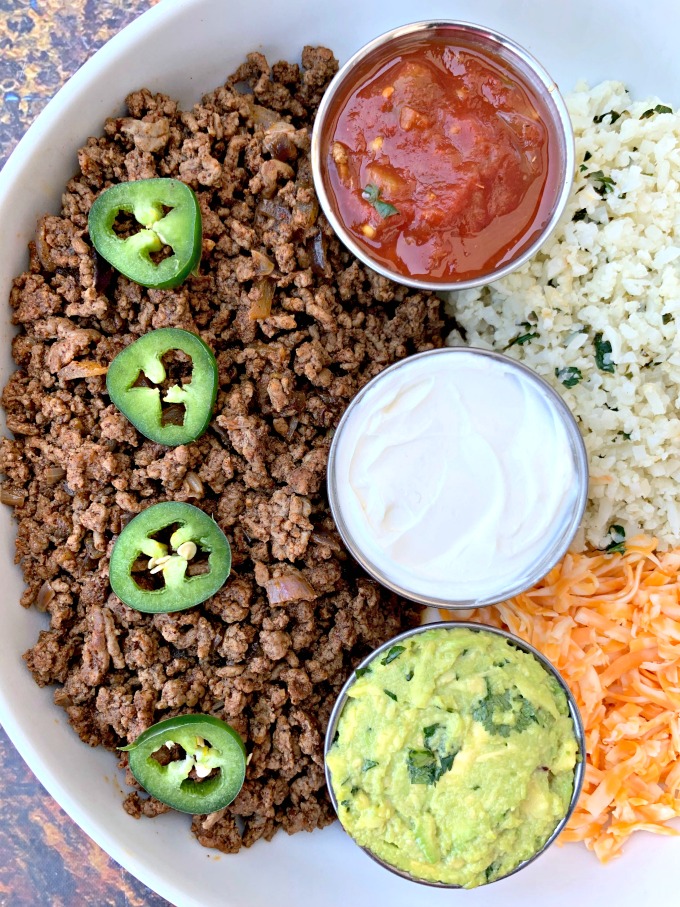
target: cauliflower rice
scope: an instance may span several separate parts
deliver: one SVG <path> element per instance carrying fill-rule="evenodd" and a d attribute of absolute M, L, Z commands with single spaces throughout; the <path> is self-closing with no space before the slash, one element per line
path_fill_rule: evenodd
<path fill-rule="evenodd" d="M 605 82 L 592 89 L 582 84 L 566 99 L 575 130 L 577 172 L 571 197 L 560 225 L 536 257 L 521 269 L 487 287 L 448 294 L 448 305 L 465 334 L 453 331 L 447 342 L 500 350 L 532 367 L 561 393 L 578 420 L 589 456 L 590 474 L 589 500 L 579 541 L 601 549 L 620 538 L 619 526 L 629 537 L 641 531 L 657 536 L 661 548 L 680 544 L 680 187 L 680 116 L 654 98 L 633 103 L 622 83 Z"/>

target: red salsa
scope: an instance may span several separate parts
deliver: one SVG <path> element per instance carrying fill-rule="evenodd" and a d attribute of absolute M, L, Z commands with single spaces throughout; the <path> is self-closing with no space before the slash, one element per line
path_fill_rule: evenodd
<path fill-rule="evenodd" d="M 360 72 L 351 89 L 336 101 L 327 135 L 326 166 L 335 213 L 371 259 L 402 276 L 448 282 L 472 279 L 513 260 L 532 243 L 550 219 L 555 199 L 557 177 L 550 168 L 552 147 L 557 138 L 549 129 L 550 117 L 545 104 L 505 61 L 485 50 L 436 38 L 421 40 L 398 55 Z"/>

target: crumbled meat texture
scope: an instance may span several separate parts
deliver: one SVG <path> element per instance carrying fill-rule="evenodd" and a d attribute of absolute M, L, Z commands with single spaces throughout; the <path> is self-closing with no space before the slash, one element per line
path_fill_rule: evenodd
<path fill-rule="evenodd" d="M 317 206 L 309 162 L 310 128 L 318 102 L 337 65 L 330 50 L 305 47 L 301 66 L 268 62 L 256 52 L 227 82 L 186 113 L 167 97 L 141 90 L 127 97 L 128 116 L 107 120 L 102 138 L 90 138 L 78 155 L 80 171 L 67 185 L 61 215 L 41 218 L 27 271 L 14 281 L 10 301 L 19 331 L 12 346 L 17 367 L 1 398 L 14 439 L 0 442 L 0 465 L 14 501 L 17 524 L 16 558 L 28 584 L 22 602 L 46 613 L 51 625 L 24 657 L 38 684 L 58 684 L 54 696 L 85 743 L 116 749 L 161 719 L 188 712 L 210 713 L 228 721 L 242 735 L 251 757 L 244 787 L 232 805 L 216 814 L 195 818 L 191 829 L 202 844 L 230 853 L 283 829 L 290 833 L 326 825 L 334 818 L 323 780 L 323 736 L 335 697 L 354 665 L 372 649 L 416 620 L 414 610 L 367 578 L 342 548 L 330 516 L 323 482 L 331 435 L 348 402 L 365 383 L 396 359 L 442 345 L 446 333 L 437 297 L 395 285 L 360 265 L 338 242 Z M 145 615 L 125 606 L 109 591 L 108 562 L 114 540 L 133 515 L 157 501 L 190 501 L 215 518 L 233 545 L 233 572 L 223 589 L 201 607 L 177 614 Z M 166 325 L 198 332 L 215 352 L 221 382 L 211 427 L 198 441 L 173 449 L 145 440 L 111 404 L 103 376 L 68 378 L 63 366 L 84 361 L 107 365 L 118 352 L 147 331 Z M 176 290 L 145 290 L 108 268 L 92 250 L 87 231 L 87 212 L 100 191 L 117 181 L 157 176 L 181 177 L 196 191 L 203 214 L 203 257 L 198 271 Z M 306 598 L 270 604 L 266 583 L 293 570 L 314 590 Z M 131 816 L 157 816 L 167 808 L 135 789 L 124 802 Z M 262 292 L 261 265 L 267 259 L 273 268 L 264 279 L 273 283 L 271 315 L 260 321 L 250 315 Z"/>

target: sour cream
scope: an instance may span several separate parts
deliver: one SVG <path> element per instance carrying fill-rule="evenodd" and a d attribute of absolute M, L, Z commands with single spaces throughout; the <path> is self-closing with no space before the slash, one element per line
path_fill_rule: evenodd
<path fill-rule="evenodd" d="M 462 606 L 497 601 L 523 590 L 544 575 L 565 552 L 582 516 L 587 486 L 587 467 L 583 443 L 569 410 L 554 391 L 531 371 L 499 354 L 454 347 L 413 356 L 384 371 L 358 394 L 345 414 L 334 439 L 329 462 L 329 496 L 338 527 L 351 551 L 369 572 L 386 585 L 418 601 Z"/>

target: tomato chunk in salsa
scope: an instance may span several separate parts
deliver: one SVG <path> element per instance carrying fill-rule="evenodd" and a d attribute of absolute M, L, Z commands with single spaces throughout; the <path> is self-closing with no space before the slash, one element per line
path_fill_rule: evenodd
<path fill-rule="evenodd" d="M 554 138 L 549 129 L 550 118 L 542 100 L 502 59 L 472 47 L 431 39 L 373 66 L 335 106 L 328 135 L 326 165 L 335 212 L 370 257 L 401 275 L 444 282 L 471 279 L 511 261 L 531 243 L 551 217 L 555 187 L 551 184 L 550 151 Z"/>

